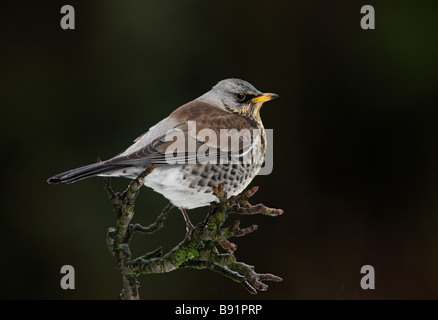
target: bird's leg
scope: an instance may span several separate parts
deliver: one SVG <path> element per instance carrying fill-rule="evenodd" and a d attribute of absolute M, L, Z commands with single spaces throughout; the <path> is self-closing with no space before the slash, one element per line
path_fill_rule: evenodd
<path fill-rule="evenodd" d="M 186 238 L 190 238 L 191 234 L 194 229 L 195 228 L 191 222 L 189 217 L 187 213 L 184 208 L 179 208 L 182 214 L 186 224 Z"/>

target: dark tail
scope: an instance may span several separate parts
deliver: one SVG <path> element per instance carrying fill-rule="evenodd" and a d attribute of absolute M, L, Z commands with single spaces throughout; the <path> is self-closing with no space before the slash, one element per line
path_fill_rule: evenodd
<path fill-rule="evenodd" d="M 47 182 L 51 184 L 66 183 L 71 183 L 90 177 L 95 176 L 100 174 L 109 173 L 120 168 L 120 167 L 103 162 L 98 162 L 93 164 L 74 169 L 58 174 L 48 179 Z"/>

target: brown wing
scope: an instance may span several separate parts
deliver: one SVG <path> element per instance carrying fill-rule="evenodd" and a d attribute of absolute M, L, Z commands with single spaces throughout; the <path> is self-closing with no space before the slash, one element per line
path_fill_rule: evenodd
<path fill-rule="evenodd" d="M 137 139 L 138 148 L 134 145 L 127 150 L 132 150 L 129 154 L 124 153 L 110 160 L 111 164 L 124 165 L 147 165 L 153 163 L 160 165 L 169 164 L 169 159 L 177 163 L 193 163 L 197 161 L 196 157 L 203 154 L 207 156 L 233 152 L 246 153 L 252 148 L 252 129 L 259 129 L 255 122 L 240 115 L 224 111 L 204 102 L 195 100 L 174 111 L 169 117 L 168 128 L 160 128 L 160 135 L 152 138 L 148 136 L 147 145 L 142 145 L 142 136 Z M 207 153 L 199 152 L 208 149 Z M 144 138 L 150 133 L 144 134 Z"/>

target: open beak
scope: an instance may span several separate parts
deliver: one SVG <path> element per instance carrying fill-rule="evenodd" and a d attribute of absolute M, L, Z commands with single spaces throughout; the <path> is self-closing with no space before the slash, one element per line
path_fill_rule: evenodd
<path fill-rule="evenodd" d="M 256 103 L 263 103 L 269 101 L 278 97 L 280 97 L 276 94 L 272 93 L 264 93 L 250 100 L 251 102 Z"/>

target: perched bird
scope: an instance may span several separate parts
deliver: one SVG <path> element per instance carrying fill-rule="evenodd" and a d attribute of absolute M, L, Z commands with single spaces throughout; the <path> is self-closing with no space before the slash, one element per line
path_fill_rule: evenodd
<path fill-rule="evenodd" d="M 149 131 L 137 138 L 129 148 L 113 158 L 70 170 L 47 179 L 50 184 L 70 183 L 93 176 L 137 178 L 150 164 L 155 164 L 155 169 L 145 177 L 144 184 L 160 193 L 181 210 L 189 229 L 191 225 L 185 210 L 205 206 L 217 200 L 212 193 L 212 186 L 223 182 L 228 196 L 236 195 L 242 192 L 258 173 L 263 163 L 266 147 L 265 131 L 260 116 L 260 109 L 263 103 L 279 96 L 272 93 L 262 93 L 249 83 L 239 79 L 227 79 L 219 82 L 211 90 L 194 100 L 178 108 L 167 117 L 149 129 Z M 175 140 L 168 137 L 184 138 L 181 145 L 187 149 L 175 155 Z M 229 143 L 233 136 L 246 130 L 258 133 L 238 136 L 237 143 Z M 199 135 L 203 131 L 215 135 L 219 139 L 206 139 L 204 135 Z M 232 135 L 224 141 L 220 138 L 224 129 Z M 195 156 L 201 153 L 206 161 L 202 161 Z M 190 150 L 190 141 L 194 141 Z M 208 152 L 199 152 L 202 150 L 208 149 Z"/>

